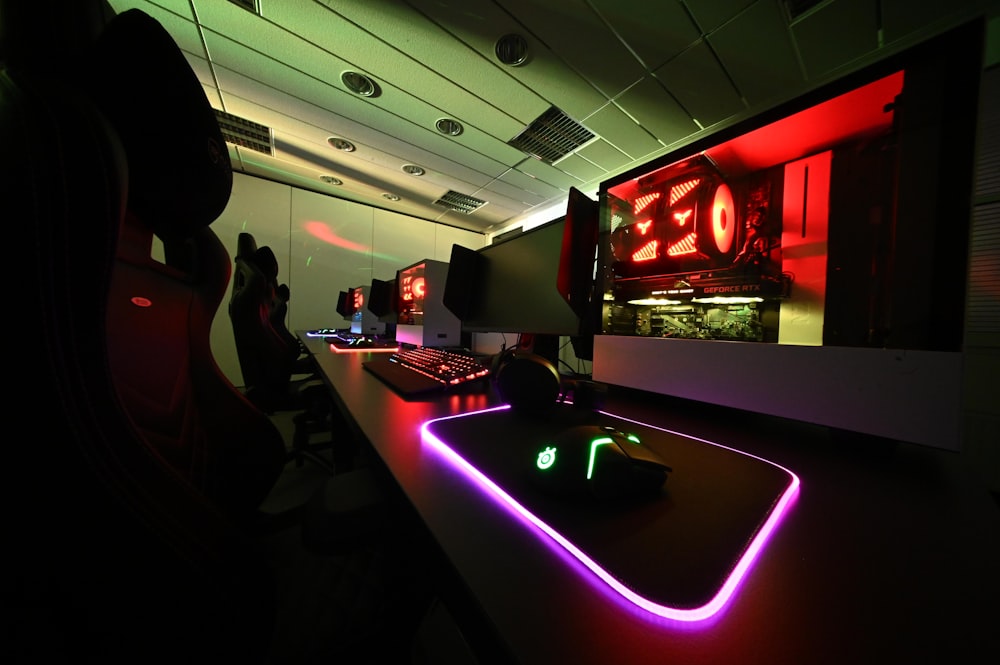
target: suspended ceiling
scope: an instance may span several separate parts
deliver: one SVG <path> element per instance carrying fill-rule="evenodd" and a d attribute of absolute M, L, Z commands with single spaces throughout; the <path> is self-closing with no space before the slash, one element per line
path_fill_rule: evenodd
<path fill-rule="evenodd" d="M 482 233 L 497 233 L 534 216 L 557 217 L 571 185 L 596 198 L 599 182 L 985 12 L 996 14 L 996 1 L 913 2 L 901 0 L 481 0 L 109 0 L 116 12 L 138 7 L 161 22 L 185 52 L 214 107 L 234 124 L 256 129 L 260 141 L 233 138 L 228 147 L 236 171 Z M 545 114 L 559 114 L 562 123 L 577 131 L 574 141 L 547 152 L 548 136 L 517 142 Z M 521 64 L 504 64 L 497 56 L 497 41 L 507 35 L 519 35 L 525 50 L 510 47 L 506 53 L 524 55 Z M 358 94 L 347 85 L 358 80 L 372 86 Z M 355 147 L 352 152 L 337 149 L 345 140 Z"/>

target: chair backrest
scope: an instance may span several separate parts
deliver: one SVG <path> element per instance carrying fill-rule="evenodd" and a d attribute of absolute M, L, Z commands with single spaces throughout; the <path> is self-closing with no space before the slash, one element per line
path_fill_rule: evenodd
<path fill-rule="evenodd" d="M 278 313 L 281 303 L 277 287 L 277 262 L 272 250 L 263 245 L 250 254 L 238 252 L 234 262 L 233 287 L 228 308 L 246 393 L 249 399 L 265 410 L 281 409 L 289 402 L 292 389 L 292 377 L 298 352 L 297 340 L 285 327 Z M 250 247 L 250 242 L 245 239 L 240 242 L 245 247 Z"/>
<path fill-rule="evenodd" d="M 209 226 L 227 205 L 232 185 L 232 170 L 221 131 L 197 78 L 169 34 L 147 14 L 128 10 L 110 23 L 98 43 L 97 62 L 103 75 L 95 87 L 98 103 L 122 141 L 129 165 L 129 191 L 108 301 L 107 326 L 111 365 L 120 394 L 134 421 L 165 461 L 189 482 L 233 516 L 252 515 L 272 487 L 284 464 L 284 440 L 265 414 L 253 407 L 219 369 L 210 346 L 210 328 L 227 288 L 231 268 L 228 254 Z M 153 235 L 162 239 L 167 263 L 152 257 Z M 159 140 L 170 146 L 168 151 L 149 150 Z"/>
<path fill-rule="evenodd" d="M 261 662 L 273 623 L 273 592 L 268 569 L 245 531 L 172 465 L 165 464 L 162 449 L 208 427 L 191 424 L 173 437 L 153 438 L 154 427 L 141 421 L 116 372 L 129 359 L 108 340 L 126 337 L 119 298 L 143 296 L 123 283 L 118 267 L 119 236 L 131 243 L 136 236 L 120 227 L 133 199 L 156 174 L 142 173 L 142 158 L 128 149 L 115 123 L 109 121 L 96 79 L 139 81 L 153 75 L 139 70 L 176 54 L 176 46 L 164 44 L 162 28 L 147 17 L 117 17 L 111 24 L 145 45 L 135 77 L 119 79 L 105 69 L 114 50 L 97 35 L 109 15 L 104 1 L 62 0 L 46 3 L 0 0 L 0 216 L 8 225 L 14 274 L 23 280 L 19 319 L 26 321 L 32 360 L 9 408 L 31 429 L 4 448 L 10 473 L 3 484 L 8 532 L 11 536 L 4 586 L 19 614 L 17 630 L 8 632 L 5 654 L 32 654 L 53 662 Z M 211 246 L 201 231 L 190 234 L 192 246 Z M 159 352 L 154 343 L 135 343 L 145 357 Z M 179 394 L 190 395 L 190 384 L 177 384 Z M 187 339 L 170 338 L 162 344 L 187 344 Z M 209 372 L 189 366 L 192 378 Z M 207 304 L 197 314 L 207 316 Z"/>

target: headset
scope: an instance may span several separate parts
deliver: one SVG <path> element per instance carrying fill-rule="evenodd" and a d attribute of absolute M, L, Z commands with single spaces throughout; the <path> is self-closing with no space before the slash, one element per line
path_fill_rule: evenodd
<path fill-rule="evenodd" d="M 518 413 L 534 417 L 544 417 L 553 410 L 556 404 L 563 402 L 571 395 L 574 406 L 593 410 L 601 407 L 607 388 L 601 384 L 562 377 L 556 368 L 548 359 L 525 348 L 530 344 L 519 343 L 497 354 L 492 364 L 491 375 L 494 388 L 499 397 Z"/>

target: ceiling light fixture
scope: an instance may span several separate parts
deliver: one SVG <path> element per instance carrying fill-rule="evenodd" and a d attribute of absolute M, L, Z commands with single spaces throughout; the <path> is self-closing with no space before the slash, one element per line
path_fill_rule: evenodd
<path fill-rule="evenodd" d="M 382 197 L 390 201 L 399 201 L 400 197 L 397 195 L 390 193 L 384 193 L 383 192 Z"/>
<path fill-rule="evenodd" d="M 321 175 L 320 180 L 328 184 L 333 185 L 338 185 L 338 186 L 343 184 L 342 180 L 336 177 L 329 175 Z"/>
<path fill-rule="evenodd" d="M 435 126 L 440 133 L 451 136 L 459 136 L 464 130 L 462 124 L 455 120 L 448 118 L 442 118 L 437 121 Z"/>
<path fill-rule="evenodd" d="M 402 170 L 406 173 L 410 175 L 417 176 L 423 176 L 426 172 L 424 168 L 418 165 L 412 164 L 406 164 L 402 166 Z"/>
<path fill-rule="evenodd" d="M 375 81 L 366 75 L 358 72 L 357 71 L 344 71 L 341 75 L 341 80 L 347 89 L 356 94 L 363 97 L 378 97 L 381 93 L 381 89 Z"/>
<path fill-rule="evenodd" d="M 496 41 L 495 46 L 495 53 L 498 60 L 502 63 L 511 66 L 519 66 L 525 63 L 528 58 L 528 44 L 524 37 L 518 34 L 511 33 L 503 36 Z"/>
<path fill-rule="evenodd" d="M 349 141 L 345 139 L 337 137 L 328 137 L 328 143 L 335 149 L 346 152 L 352 152 L 356 150 L 355 145 Z"/>

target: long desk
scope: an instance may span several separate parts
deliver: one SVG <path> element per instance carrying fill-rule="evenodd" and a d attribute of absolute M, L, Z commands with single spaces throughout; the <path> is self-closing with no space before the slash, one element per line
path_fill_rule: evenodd
<path fill-rule="evenodd" d="M 792 469 L 801 481 L 798 497 L 726 607 L 709 620 L 689 623 L 658 617 L 614 598 L 562 553 L 517 521 L 501 503 L 457 471 L 451 461 L 421 440 L 420 425 L 428 420 L 487 408 L 498 403 L 489 390 L 407 401 L 361 367 L 371 353 L 334 354 L 322 340 L 299 334 L 319 363 L 339 407 L 383 461 L 517 663 L 686 663 L 1000 663 L 1000 507 L 956 454 L 930 448 L 834 436 L 825 428 L 613 387 L 606 407 L 615 413 L 734 448 Z"/>

